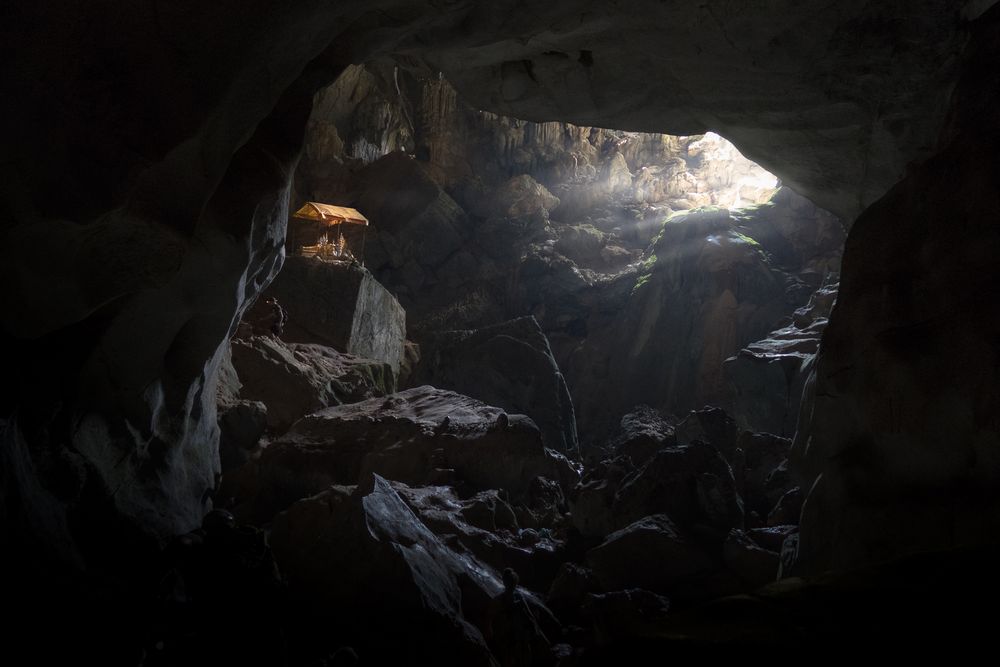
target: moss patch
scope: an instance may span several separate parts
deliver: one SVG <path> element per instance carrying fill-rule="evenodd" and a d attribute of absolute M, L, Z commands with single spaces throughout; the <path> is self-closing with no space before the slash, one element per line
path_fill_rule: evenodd
<path fill-rule="evenodd" d="M 759 242 L 752 238 L 738 231 L 733 230 L 733 233 L 737 238 L 750 245 L 759 248 L 761 247 Z"/>

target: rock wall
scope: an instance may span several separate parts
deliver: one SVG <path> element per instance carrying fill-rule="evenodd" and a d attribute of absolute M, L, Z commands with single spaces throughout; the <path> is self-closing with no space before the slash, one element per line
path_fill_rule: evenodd
<path fill-rule="evenodd" d="M 1000 323 L 997 307 L 998 197 L 994 178 L 1000 167 L 996 149 L 1000 134 L 1000 116 L 995 105 L 1000 84 L 994 65 L 999 55 L 1000 13 L 994 10 L 979 24 L 950 117 L 953 138 L 944 144 L 939 155 L 912 169 L 904 180 L 858 218 L 848 240 L 839 297 L 823 337 L 815 372 L 812 407 L 804 412 L 795 444 L 802 473 L 815 483 L 803 509 L 801 556 L 806 571 L 845 568 L 906 553 L 992 540 L 1000 526 L 1000 501 L 996 482 L 1000 475 L 1000 392 L 998 386 Z"/>

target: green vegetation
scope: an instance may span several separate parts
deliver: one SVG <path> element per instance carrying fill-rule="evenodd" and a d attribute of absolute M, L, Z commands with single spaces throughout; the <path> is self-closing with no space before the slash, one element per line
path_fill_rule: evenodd
<path fill-rule="evenodd" d="M 752 238 L 738 231 L 733 230 L 733 234 L 738 238 L 744 242 L 752 246 L 759 248 L 761 247 L 759 242 Z"/>
<path fill-rule="evenodd" d="M 657 264 L 659 258 L 654 254 L 652 254 L 639 264 L 639 274 L 631 292 L 633 295 L 644 285 L 650 280 Z"/>
<path fill-rule="evenodd" d="M 771 200 L 763 203 L 751 205 L 732 211 L 732 216 L 738 220 L 750 220 L 758 216 L 764 212 L 775 207 L 775 205 Z"/>
<path fill-rule="evenodd" d="M 635 295 L 642 286 L 649 282 L 652 276 L 651 272 L 639 276 L 635 284 L 632 289 L 631 294 Z"/>

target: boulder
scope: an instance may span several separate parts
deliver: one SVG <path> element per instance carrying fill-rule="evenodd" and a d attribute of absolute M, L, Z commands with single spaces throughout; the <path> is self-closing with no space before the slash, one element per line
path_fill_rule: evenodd
<path fill-rule="evenodd" d="M 608 444 L 607 448 L 616 455 L 628 456 L 635 465 L 642 464 L 660 449 L 676 444 L 675 428 L 656 410 L 645 405 L 640 405 L 621 419 L 620 431 Z"/>
<path fill-rule="evenodd" d="M 561 201 L 529 175 L 523 174 L 511 178 L 497 188 L 493 195 L 493 206 L 496 212 L 502 217 L 514 218 L 531 215 L 543 215 L 547 217 L 548 213 L 559 205 Z"/>
<path fill-rule="evenodd" d="M 539 426 L 545 446 L 572 455 L 578 448 L 575 414 L 568 389 L 545 336 L 534 317 L 528 316 L 473 331 L 452 331 L 430 336 L 421 341 L 422 358 L 415 374 L 415 383 L 430 385 L 459 392 L 512 412 L 528 415 Z"/>
<path fill-rule="evenodd" d="M 673 522 L 664 513 L 645 517 L 609 535 L 604 542 L 587 553 L 586 563 L 605 590 L 620 590 L 628 588 L 640 588 L 666 594 L 675 585 L 683 580 L 711 569 L 716 564 L 711 556 L 700 547 L 681 534 Z"/>
<path fill-rule="evenodd" d="M 288 256 L 281 271 L 265 292 L 265 296 L 275 296 L 287 312 L 288 320 L 281 335 L 287 341 L 298 343 L 316 343 L 330 346 L 341 352 L 387 363 L 396 374 L 404 357 L 406 315 L 398 301 L 360 263 L 345 261 L 326 261 L 300 256 Z"/>
<path fill-rule="evenodd" d="M 731 462 L 739 444 L 740 429 L 737 423 L 721 408 L 707 406 L 701 409 L 692 411 L 682 420 L 678 423 L 675 432 L 677 441 L 682 444 L 700 441 L 707 443 L 716 449 Z"/>
<path fill-rule="evenodd" d="M 538 428 L 524 415 L 509 415 L 502 410 L 453 392 L 422 386 L 387 396 L 321 410 L 298 421 L 286 434 L 269 444 L 260 457 L 224 480 L 222 496 L 234 499 L 238 516 L 261 523 L 296 500 L 317 493 L 331 484 L 355 484 L 374 473 L 415 486 L 446 484 L 458 485 L 465 495 L 488 489 L 504 490 L 513 501 L 527 500 L 534 478 L 546 477 L 570 489 L 580 478 L 576 468 L 561 455 L 543 446 Z"/>
<path fill-rule="evenodd" d="M 614 507 L 617 492 L 625 478 L 634 471 L 631 460 L 620 458 L 602 461 L 585 472 L 584 476 L 579 485 L 573 489 L 570 502 L 571 518 L 574 527 L 584 536 L 602 538 L 620 526 L 616 522 Z"/>
<path fill-rule="evenodd" d="M 449 550 L 414 514 L 385 479 L 373 475 L 365 488 L 333 487 L 316 496 L 299 501 L 277 516 L 270 536 L 273 552 L 294 596 L 318 612 L 322 610 L 323 624 L 334 637 L 343 637 L 372 664 L 403 664 L 494 665 L 480 630 L 465 618 L 464 609 L 488 606 L 489 598 L 500 591 L 500 584 L 484 565 L 477 565 Z M 385 629 L 391 628 L 392 641 L 386 641 Z"/>
<path fill-rule="evenodd" d="M 392 487 L 427 527 L 456 553 L 467 555 L 500 571 L 509 567 L 519 573 L 522 583 L 529 587 L 546 589 L 554 578 L 560 561 L 565 558 L 562 542 L 552 536 L 552 531 L 539 531 L 521 528 L 514 508 L 495 490 L 482 491 L 467 499 L 460 498 L 451 486 L 412 487 L 398 482 L 391 482 Z"/>
<path fill-rule="evenodd" d="M 221 469 L 223 473 L 230 471 L 246 463 L 259 446 L 259 442 L 267 427 L 267 406 L 259 401 L 241 401 L 219 413 L 218 420 L 220 432 L 220 449 Z"/>
<path fill-rule="evenodd" d="M 282 432 L 300 417 L 333 404 L 383 395 L 395 388 L 395 380 L 389 365 L 383 362 L 340 353 L 326 346 L 310 344 L 288 344 L 269 335 L 232 339 L 231 346 L 232 363 L 241 384 L 239 395 L 242 399 L 262 402 L 267 408 L 267 426 L 277 432 Z"/>
<path fill-rule="evenodd" d="M 742 499 L 737 492 L 732 470 L 718 451 L 705 443 L 696 440 L 693 444 L 662 448 L 644 465 L 624 479 L 614 498 L 612 512 L 614 525 L 619 528 L 646 515 L 664 513 L 685 530 L 699 530 L 720 540 L 733 528 L 742 527 L 744 518 Z"/>

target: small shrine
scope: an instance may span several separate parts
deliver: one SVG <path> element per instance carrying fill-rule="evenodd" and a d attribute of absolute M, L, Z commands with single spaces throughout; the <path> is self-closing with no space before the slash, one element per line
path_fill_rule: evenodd
<path fill-rule="evenodd" d="M 288 234 L 288 248 L 294 253 L 327 261 L 344 260 L 355 260 L 363 263 L 364 247 L 368 219 L 354 208 L 345 207 L 315 202 L 307 202 L 292 215 L 294 223 L 289 225 Z"/>

